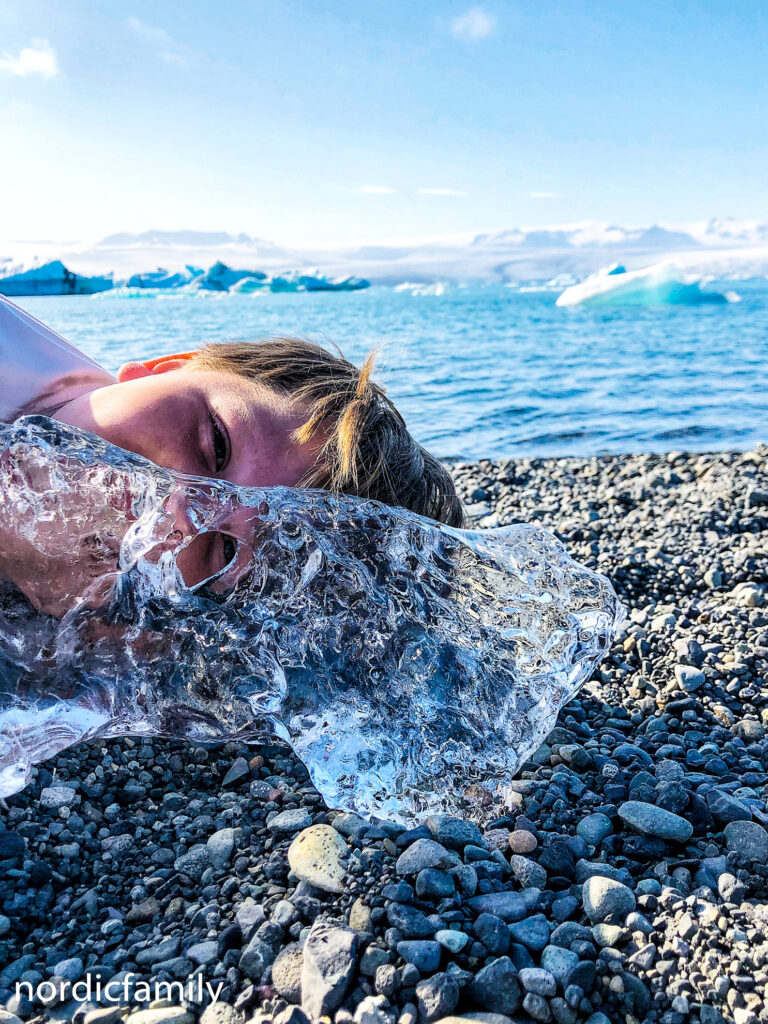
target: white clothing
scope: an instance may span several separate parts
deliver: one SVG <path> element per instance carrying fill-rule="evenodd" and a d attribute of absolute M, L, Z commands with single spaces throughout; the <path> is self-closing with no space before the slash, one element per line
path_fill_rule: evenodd
<path fill-rule="evenodd" d="M 91 390 L 116 383 L 116 379 L 95 361 L 77 349 L 58 334 L 5 297 L 0 296 L 0 422 L 12 422 L 18 415 L 36 413 L 52 415 L 66 403 Z"/>

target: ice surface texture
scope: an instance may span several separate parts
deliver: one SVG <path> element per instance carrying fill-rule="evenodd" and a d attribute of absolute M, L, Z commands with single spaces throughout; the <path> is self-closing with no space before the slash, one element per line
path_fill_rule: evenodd
<path fill-rule="evenodd" d="M 436 809 L 477 811 L 479 795 L 503 786 L 552 728 L 559 709 L 587 679 L 610 643 L 624 612 L 608 581 L 573 561 L 552 534 L 527 524 L 482 531 L 456 530 L 378 503 L 309 490 L 250 489 L 174 475 L 93 436 L 36 416 L 0 429 L 0 574 L 11 580 L 0 594 L 0 795 L 12 794 L 28 782 L 31 765 L 84 738 L 144 733 L 207 740 L 263 729 L 289 740 L 329 805 L 406 821 Z M 218 579 L 193 591 L 185 586 L 175 558 L 190 536 L 218 530 L 230 532 L 241 542 L 233 563 Z M 56 616 L 32 608 L 56 607 Z"/>

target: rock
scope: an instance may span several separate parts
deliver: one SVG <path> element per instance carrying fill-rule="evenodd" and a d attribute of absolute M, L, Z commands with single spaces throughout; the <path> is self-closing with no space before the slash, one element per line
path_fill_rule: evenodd
<path fill-rule="evenodd" d="M 523 888 L 528 888 L 535 887 L 541 889 L 546 888 L 547 878 L 547 874 L 546 870 L 534 861 L 517 854 L 513 854 L 510 860 L 510 865 L 513 873 Z"/>
<path fill-rule="evenodd" d="M 77 798 L 77 793 L 73 788 L 65 786 L 50 786 L 41 790 L 40 795 L 40 806 L 52 809 L 57 809 L 71 806 Z"/>
<path fill-rule="evenodd" d="M 526 900 L 520 893 L 511 891 L 496 892 L 470 898 L 466 904 L 477 914 L 485 912 L 493 914 L 506 922 L 517 921 L 525 916 L 529 908 Z"/>
<path fill-rule="evenodd" d="M 205 965 L 216 961 L 218 942 L 214 939 L 193 944 L 187 949 L 186 954 L 196 965 Z"/>
<path fill-rule="evenodd" d="M 358 932 L 367 932 L 372 930 L 371 927 L 372 916 L 371 909 L 360 897 L 355 900 L 350 909 L 349 920 L 349 926 Z"/>
<path fill-rule="evenodd" d="M 389 1007 L 389 1002 L 382 994 L 372 996 L 366 996 L 355 1008 L 353 1020 L 355 1024 L 395 1024 L 395 1014 Z M 338 1014 L 336 1020 L 339 1020 Z"/>
<path fill-rule="evenodd" d="M 689 665 L 679 664 L 674 666 L 674 672 L 675 678 L 680 687 L 684 689 L 688 692 L 694 692 L 700 688 L 706 681 L 706 677 L 703 671 Z"/>
<path fill-rule="evenodd" d="M 386 912 L 389 923 L 400 931 L 405 938 L 431 938 L 437 929 L 425 914 L 416 908 L 402 904 L 392 903 L 387 906 Z"/>
<path fill-rule="evenodd" d="M 544 949 L 549 942 L 551 927 L 546 917 L 542 914 L 529 916 L 518 922 L 510 925 L 509 929 L 513 941 L 524 945 L 527 949 L 538 952 Z"/>
<path fill-rule="evenodd" d="M 152 896 L 147 898 L 136 904 L 129 910 L 125 916 L 125 923 L 130 926 L 151 922 L 160 912 L 160 906 L 156 897 Z"/>
<path fill-rule="evenodd" d="M 341 812 L 334 817 L 332 824 L 335 830 L 345 837 L 356 839 L 366 832 L 370 827 L 359 814 L 345 812 Z"/>
<path fill-rule="evenodd" d="M 412 964 L 422 973 L 431 973 L 437 970 L 441 957 L 442 947 L 439 942 L 430 940 L 403 940 L 397 944 L 397 951 L 404 961 Z"/>
<path fill-rule="evenodd" d="M 357 964 L 357 935 L 351 928 L 334 926 L 318 920 L 312 927 L 303 948 L 303 962 L 301 978 L 301 1000 L 302 1008 L 312 1020 L 331 1013 L 341 1005 Z"/>
<path fill-rule="evenodd" d="M 256 932 L 242 951 L 238 965 L 241 972 L 247 977 L 258 983 L 267 967 L 272 965 L 276 957 L 277 950 L 274 944 L 263 937 L 260 933 L 262 925 Z"/>
<path fill-rule="evenodd" d="M 235 919 L 241 930 L 244 939 L 248 941 L 255 930 L 265 921 L 266 917 L 263 907 L 259 904 L 249 897 L 238 907 L 235 915 Z"/>
<path fill-rule="evenodd" d="M 690 822 L 678 815 L 648 803 L 637 801 L 628 801 L 621 805 L 618 812 L 623 821 L 642 834 L 674 842 L 686 842 L 693 835 L 693 827 Z"/>
<path fill-rule="evenodd" d="M 234 1007 L 225 1002 L 218 1001 L 206 1007 L 200 1017 L 200 1024 L 241 1024 L 243 1017 Z"/>
<path fill-rule="evenodd" d="M 543 1024 L 552 1020 L 552 1016 L 549 1005 L 546 999 L 537 994 L 528 992 L 523 999 L 523 1008 L 531 1018 Z"/>
<path fill-rule="evenodd" d="M 612 834 L 613 830 L 611 819 L 607 815 L 597 812 L 586 816 L 577 824 L 576 833 L 588 843 L 594 846 L 599 846 L 603 839 Z"/>
<path fill-rule="evenodd" d="M 232 856 L 234 850 L 235 840 L 235 828 L 228 827 L 219 830 L 212 834 L 208 839 L 206 845 L 208 850 L 211 863 L 215 869 L 223 869 L 229 862 Z"/>
<path fill-rule="evenodd" d="M 83 960 L 79 957 L 72 957 L 60 961 L 54 966 L 53 971 L 54 977 L 61 978 L 71 982 L 75 981 L 82 976 L 84 969 Z"/>
<path fill-rule="evenodd" d="M 419 1009 L 420 1019 L 426 1022 L 430 1022 L 446 1016 L 452 1014 L 457 1006 L 460 992 L 458 984 L 448 973 L 439 973 L 417 983 L 415 992 Z"/>
<path fill-rule="evenodd" d="M 512 1014 L 517 1010 L 520 1004 L 520 988 L 517 971 L 509 957 L 503 956 L 493 961 L 478 972 L 467 988 L 468 994 L 473 1003 L 481 1008 L 495 1013 Z"/>
<path fill-rule="evenodd" d="M 703 578 L 705 585 L 711 589 L 717 589 L 723 585 L 724 581 L 724 574 L 717 566 L 712 566 L 704 572 L 702 579 Z"/>
<path fill-rule="evenodd" d="M 546 997 L 552 997 L 556 995 L 557 991 L 557 987 L 555 979 L 550 972 L 541 968 L 526 968 L 519 971 L 519 979 L 522 986 L 526 992 L 531 992 Z"/>
<path fill-rule="evenodd" d="M 344 892 L 344 877 L 348 852 L 346 844 L 337 831 L 331 825 L 317 824 L 303 830 L 293 841 L 288 852 L 288 859 L 291 870 L 299 878 L 324 891 L 339 894 Z"/>
<path fill-rule="evenodd" d="M 462 951 L 470 941 L 469 935 L 462 931 L 447 929 L 438 930 L 433 938 L 451 953 L 456 954 Z"/>
<path fill-rule="evenodd" d="M 483 845 L 483 835 L 479 828 L 470 821 L 447 815 L 433 815 L 427 818 L 426 823 L 433 837 L 440 845 L 451 850 L 462 850 L 467 844 Z"/>
<path fill-rule="evenodd" d="M 599 876 L 592 876 L 585 881 L 582 888 L 582 900 L 585 912 L 592 922 L 601 922 L 612 916 L 623 918 L 636 907 L 636 901 L 633 892 L 625 885 L 615 880 Z"/>
<path fill-rule="evenodd" d="M 0 860 L 12 859 L 18 857 L 25 852 L 26 845 L 24 838 L 20 835 L 14 832 L 0 828 Z"/>
<path fill-rule="evenodd" d="M 455 880 L 449 873 L 433 868 L 425 868 L 417 874 L 415 889 L 416 895 L 425 900 L 436 903 L 441 899 L 452 896 L 455 891 Z"/>
<path fill-rule="evenodd" d="M 555 945 L 548 945 L 542 953 L 541 964 L 542 969 L 549 972 L 560 987 L 565 988 L 566 981 L 573 970 L 579 963 L 579 957 L 575 952 Z"/>
<path fill-rule="evenodd" d="M 750 821 L 733 821 L 725 826 L 724 832 L 727 848 L 737 853 L 742 860 L 764 865 L 768 862 L 768 833 L 764 827 L 756 822 Z"/>
<path fill-rule="evenodd" d="M 177 858 L 174 863 L 174 870 L 180 873 L 186 874 L 195 879 L 200 879 L 203 873 L 210 865 L 210 853 L 206 845 L 199 844 L 194 846 L 186 853 Z"/>
<path fill-rule="evenodd" d="M 510 943 L 510 929 L 500 918 L 488 913 L 482 913 L 476 920 L 473 927 L 474 933 L 487 949 L 490 955 L 501 955 L 508 952 Z"/>
<path fill-rule="evenodd" d="M 272 982 L 278 994 L 293 1004 L 299 1004 L 301 1000 L 301 986 L 303 963 L 303 949 L 298 943 L 292 943 L 282 949 L 276 958 L 272 966 Z"/>
<path fill-rule="evenodd" d="M 536 838 L 531 832 L 521 829 L 517 829 L 509 834 L 508 846 L 516 854 L 526 854 L 534 851 L 537 847 L 538 843 Z"/>
<path fill-rule="evenodd" d="M 125 1024 L 195 1024 L 195 1014 L 179 1006 L 168 1006 L 134 1011 L 125 1018 Z"/>
<path fill-rule="evenodd" d="M 244 757 L 238 757 L 234 761 L 222 780 L 222 786 L 225 787 L 233 785 L 249 775 L 249 768 L 248 763 Z"/>
<path fill-rule="evenodd" d="M 713 789 L 706 797 L 708 806 L 715 820 L 722 825 L 735 821 L 749 821 L 753 818 L 751 811 L 747 805 L 726 792 Z"/>
<path fill-rule="evenodd" d="M 396 863 L 396 869 L 399 875 L 407 875 L 416 874 L 428 868 L 435 868 L 444 870 L 460 866 L 462 862 L 456 853 L 447 849 L 433 840 L 422 838 L 415 841 L 400 855 Z"/>
<path fill-rule="evenodd" d="M 292 808 L 287 810 L 280 812 L 268 821 L 267 827 L 270 832 L 277 834 L 288 834 L 297 832 L 308 829 L 312 824 L 312 819 L 310 814 L 303 808 Z M 325 826 L 327 829 L 331 826 Z"/>

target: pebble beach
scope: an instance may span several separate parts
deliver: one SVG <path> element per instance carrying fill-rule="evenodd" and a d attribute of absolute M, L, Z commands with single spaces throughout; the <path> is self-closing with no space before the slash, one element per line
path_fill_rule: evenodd
<path fill-rule="evenodd" d="M 521 770 L 501 808 L 479 798 L 475 820 L 435 816 L 410 829 L 328 809 L 288 747 L 278 742 L 201 747 L 140 737 L 81 745 L 38 767 L 33 783 L 0 809 L 0 1024 L 46 1021 L 79 1024 L 303 1024 L 458 1024 L 457 1018 L 491 1024 L 518 1022 L 613 1024 L 759 1024 L 768 1013 L 768 447 L 745 452 L 640 455 L 454 463 L 451 467 L 472 522 L 482 528 L 520 521 L 540 523 L 557 534 L 574 558 L 609 576 L 628 611 L 626 624 L 592 680 L 563 710 L 554 731 Z"/>

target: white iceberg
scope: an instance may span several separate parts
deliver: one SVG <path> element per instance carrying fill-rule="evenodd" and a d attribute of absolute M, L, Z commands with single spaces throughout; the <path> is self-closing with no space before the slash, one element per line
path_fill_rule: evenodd
<path fill-rule="evenodd" d="M 349 291 L 360 290 L 370 287 L 370 282 L 365 279 L 353 276 L 338 278 L 329 277 L 315 271 L 290 271 L 272 277 L 269 283 L 270 290 L 274 292 L 331 291 Z"/>
<path fill-rule="evenodd" d="M 620 264 L 614 264 L 599 271 L 580 283 L 567 288 L 557 298 L 556 305 L 561 306 L 585 305 L 590 306 L 668 304 L 693 305 L 729 302 L 730 297 L 716 291 L 702 290 L 702 278 L 683 273 L 676 264 L 667 261 L 629 272 Z"/>

